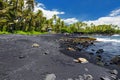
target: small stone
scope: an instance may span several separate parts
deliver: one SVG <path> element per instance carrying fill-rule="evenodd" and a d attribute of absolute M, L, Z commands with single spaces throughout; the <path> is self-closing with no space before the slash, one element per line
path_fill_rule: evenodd
<path fill-rule="evenodd" d="M 79 80 L 84 80 L 83 76 L 79 75 Z"/>
<path fill-rule="evenodd" d="M 91 42 L 92 45 L 95 43 Z"/>
<path fill-rule="evenodd" d="M 99 79 L 104 80 L 112 80 L 110 78 L 106 77 L 102 77 Z"/>
<path fill-rule="evenodd" d="M 95 54 L 91 52 L 91 53 L 88 54 L 93 55 Z"/>
<path fill-rule="evenodd" d="M 111 78 L 114 78 L 112 79 L 116 80 L 117 76 L 116 75 L 112 75 Z"/>
<path fill-rule="evenodd" d="M 24 55 L 20 55 L 19 58 L 20 59 L 26 58 L 26 56 Z"/>
<path fill-rule="evenodd" d="M 102 49 L 100 49 L 95 52 L 99 54 L 104 52 L 104 50 Z"/>
<path fill-rule="evenodd" d="M 114 69 L 115 70 L 111 70 L 110 73 L 113 74 L 117 75 L 118 73 L 118 71 Z"/>
<path fill-rule="evenodd" d="M 56 78 L 55 74 L 47 74 L 46 78 L 44 79 L 47 80 L 55 80 Z"/>
<path fill-rule="evenodd" d="M 64 35 L 71 35 L 68 33 L 64 33 Z"/>
<path fill-rule="evenodd" d="M 96 51 L 93 49 L 91 49 L 91 51 Z"/>
<path fill-rule="evenodd" d="M 45 52 L 44 55 L 47 55 L 49 53 Z"/>
<path fill-rule="evenodd" d="M 46 49 L 44 55 L 48 55 L 50 52 L 47 50 Z"/>
<path fill-rule="evenodd" d="M 76 51 L 74 48 L 68 47 L 67 50 L 74 51 Z"/>
<path fill-rule="evenodd" d="M 87 80 L 93 80 L 93 76 L 89 74 L 85 75 L 87 74 L 84 74 L 84 79 Z"/>
<path fill-rule="evenodd" d="M 88 71 L 88 68 L 85 68 L 85 71 Z"/>
<path fill-rule="evenodd" d="M 38 48 L 39 46 L 39 44 L 35 43 L 31 46 L 34 47 Z"/>
<path fill-rule="evenodd" d="M 104 63 L 100 61 L 96 63 L 97 65 L 104 66 Z"/>
<path fill-rule="evenodd" d="M 96 58 L 99 62 L 100 61 L 102 60 L 102 56 L 101 55 L 97 55 Z"/>
<path fill-rule="evenodd" d="M 111 64 L 107 62 L 106 61 L 104 65 L 107 66 L 109 66 Z"/>

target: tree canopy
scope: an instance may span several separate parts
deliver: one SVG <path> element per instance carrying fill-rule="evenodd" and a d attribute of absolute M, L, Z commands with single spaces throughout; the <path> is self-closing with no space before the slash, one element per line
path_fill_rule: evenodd
<path fill-rule="evenodd" d="M 102 34 L 100 33 L 104 34 L 119 33 L 120 33 L 120 30 L 118 26 L 114 25 L 97 25 L 97 26 L 93 24 L 89 25 L 85 23 L 81 22 L 77 22 L 73 24 L 69 25 L 65 24 L 66 23 L 55 15 L 50 19 L 47 19 L 44 15 L 43 17 L 43 12 L 40 10 L 39 10 L 36 12 L 34 12 L 35 2 L 35 0 L 0 0 L 0 32 L 4 32 L 15 33 L 18 31 L 29 32 L 35 32 L 33 31 L 40 32 L 47 32 L 48 28 L 52 28 L 52 31 L 56 33 L 62 33 L 66 32 L 70 33 L 77 32 L 82 32 L 87 34 L 91 34 L 95 33 Z"/>

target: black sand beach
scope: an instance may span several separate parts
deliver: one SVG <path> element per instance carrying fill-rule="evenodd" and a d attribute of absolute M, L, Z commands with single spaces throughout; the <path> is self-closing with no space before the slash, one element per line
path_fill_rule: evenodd
<path fill-rule="evenodd" d="M 35 36 L 19 35 L 0 35 L 0 80 L 119 80 L 118 78 L 114 79 L 113 77 L 110 77 L 114 75 L 110 73 L 111 70 L 107 68 L 98 66 L 99 65 L 93 64 L 94 62 L 92 57 L 84 52 L 79 52 L 69 51 L 65 49 L 64 45 L 59 39 L 67 37 L 61 34 L 48 34 L 46 35 Z M 89 63 L 81 64 L 83 63 L 76 63 L 72 60 L 75 58 L 79 57 L 83 57 L 87 59 L 88 59 Z M 53 77 L 57 79 L 46 79 L 47 75 L 52 75 L 50 74 L 54 74 Z M 39 47 L 33 47 L 31 46 L 35 43 L 39 44 Z M 90 78 L 85 78 L 87 76 Z"/>

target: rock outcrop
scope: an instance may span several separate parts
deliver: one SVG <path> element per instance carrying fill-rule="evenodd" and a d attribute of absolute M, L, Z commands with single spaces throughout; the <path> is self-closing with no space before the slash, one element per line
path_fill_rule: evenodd
<path fill-rule="evenodd" d="M 111 60 L 112 63 L 115 64 L 120 65 L 120 55 L 116 55 L 118 56 L 113 57 Z"/>

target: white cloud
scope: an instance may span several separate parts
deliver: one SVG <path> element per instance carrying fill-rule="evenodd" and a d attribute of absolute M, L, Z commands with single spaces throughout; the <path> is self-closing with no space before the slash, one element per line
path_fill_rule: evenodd
<path fill-rule="evenodd" d="M 76 22 L 77 22 L 79 21 L 75 18 L 66 18 L 68 19 L 63 19 L 63 21 L 67 24 L 72 24 Z"/>
<path fill-rule="evenodd" d="M 65 14 L 65 12 L 61 12 L 56 9 L 51 10 L 47 10 L 45 6 L 43 5 L 45 4 L 39 3 L 35 6 L 34 11 L 34 12 L 38 12 L 36 11 L 41 10 L 42 11 L 44 16 L 48 19 L 52 18 L 53 15 L 57 15 L 58 18 L 59 16 L 60 15 Z M 61 19 L 67 24 L 72 24 L 76 22 L 77 22 L 79 21 L 75 18 L 69 18 L 65 19 Z"/>
<path fill-rule="evenodd" d="M 117 17 L 102 17 L 96 20 L 92 21 L 83 21 L 86 23 L 91 24 L 92 23 L 96 25 L 109 24 L 107 25 L 111 24 L 120 26 L 120 16 L 115 16 Z"/>
<path fill-rule="evenodd" d="M 58 18 L 58 15 L 65 14 L 65 12 L 61 12 L 56 10 L 57 9 L 51 10 L 47 10 L 44 5 L 45 4 L 39 3 L 35 6 L 34 12 L 38 12 L 36 11 L 41 10 L 42 11 L 44 16 L 48 19 L 52 18 L 53 15 L 57 15 Z"/>
<path fill-rule="evenodd" d="M 108 24 L 109 26 L 109 24 L 118 25 L 120 28 L 120 9 L 116 10 L 114 10 L 108 15 L 110 16 L 101 17 L 96 20 L 84 21 L 83 22 L 90 24 L 92 23 L 96 25 Z"/>
<path fill-rule="evenodd" d="M 115 10 L 111 11 L 110 15 L 108 16 L 116 16 L 120 15 L 120 9 Z"/>

